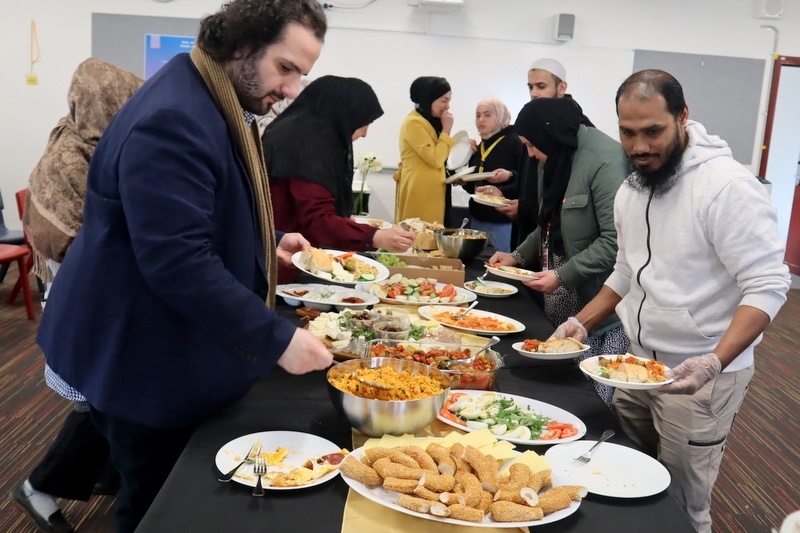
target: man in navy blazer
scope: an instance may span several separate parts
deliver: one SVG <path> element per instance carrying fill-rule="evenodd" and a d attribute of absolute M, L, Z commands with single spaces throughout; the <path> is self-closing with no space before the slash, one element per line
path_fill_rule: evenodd
<path fill-rule="evenodd" d="M 48 383 L 62 393 L 83 395 L 90 403 L 92 420 L 109 440 L 113 462 L 122 477 L 117 506 L 118 531 L 134 531 L 198 423 L 245 395 L 254 381 L 277 365 L 295 374 L 327 368 L 333 357 L 320 341 L 267 308 L 264 301 L 269 288 L 256 199 L 245 158 L 237 145 L 235 134 L 195 62 L 195 54 L 176 56 L 143 86 L 113 120 L 99 142 L 89 169 L 83 225 L 66 257 L 51 292 L 37 338 L 46 355 Z M 202 21 L 197 46 L 223 68 L 237 96 L 242 122 L 267 112 L 276 101 L 296 97 L 301 75 L 306 74 L 319 56 L 326 28 L 325 16 L 317 0 L 234 0 Z M 300 234 L 276 234 L 278 261 L 288 263 L 292 253 L 309 246 Z"/>

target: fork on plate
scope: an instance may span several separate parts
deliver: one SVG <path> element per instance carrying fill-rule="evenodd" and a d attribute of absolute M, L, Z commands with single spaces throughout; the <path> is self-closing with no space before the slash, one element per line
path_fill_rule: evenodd
<path fill-rule="evenodd" d="M 267 463 L 266 458 L 260 456 L 256 456 L 254 464 L 254 472 L 257 476 L 257 480 L 256 485 L 252 493 L 253 496 L 264 496 L 265 492 L 262 485 L 262 476 L 267 473 Z"/>
<path fill-rule="evenodd" d="M 591 459 L 591 455 L 594 450 L 602 443 L 609 439 L 615 434 L 614 430 L 609 429 L 604 431 L 599 440 L 586 452 L 579 456 L 574 458 L 574 462 L 575 461 L 579 463 L 584 464 L 588 463 Z"/>
<path fill-rule="evenodd" d="M 262 446 L 260 442 L 256 441 L 244 457 L 242 461 L 229 471 L 218 478 L 218 481 L 223 482 L 229 482 L 241 466 L 242 467 L 245 463 L 252 463 L 261 451 Z"/>

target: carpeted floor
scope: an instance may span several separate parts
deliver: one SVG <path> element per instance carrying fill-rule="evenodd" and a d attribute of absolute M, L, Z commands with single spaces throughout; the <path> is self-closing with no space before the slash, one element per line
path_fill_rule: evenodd
<path fill-rule="evenodd" d="M 800 508 L 800 431 L 797 414 L 800 403 L 800 360 L 797 356 L 797 345 L 800 338 L 800 290 L 790 290 L 788 301 L 770 328 L 757 352 L 757 372 L 736 422 L 715 490 L 712 513 L 715 533 L 769 533 L 771 527 L 778 527 L 786 515 Z M 43 381 L 43 357 L 35 341 L 37 322 L 27 320 L 21 301 L 12 306 L 4 305 L 16 278 L 14 268 L 0 287 L 0 448 L 3 457 L 0 483 L 0 532 L 32 533 L 36 530 L 14 504 L 4 496 L 24 479 L 54 438 L 72 405 L 47 388 Z M 62 502 L 66 517 L 83 533 L 113 532 L 113 497 L 94 497 L 88 502 Z"/>

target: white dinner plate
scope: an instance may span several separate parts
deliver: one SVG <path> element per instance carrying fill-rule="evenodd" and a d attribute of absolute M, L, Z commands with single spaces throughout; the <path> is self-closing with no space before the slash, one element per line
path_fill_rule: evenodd
<path fill-rule="evenodd" d="M 300 300 L 304 306 L 326 311 L 335 306 L 338 310 L 347 309 L 359 310 L 378 303 L 380 300 L 377 296 L 354 289 L 334 285 L 314 284 L 287 284 L 276 286 L 276 295 L 281 297 L 291 305 L 293 305 L 290 300 Z M 349 297 L 355 297 L 361 299 L 363 303 L 343 302 L 342 300 Z M 308 294 L 298 295 L 293 291 L 302 291 L 307 290 Z"/>
<path fill-rule="evenodd" d="M 492 274 L 503 278 L 521 281 L 534 280 L 538 278 L 533 271 L 516 267 L 505 267 L 508 268 L 514 268 L 514 271 L 504 270 L 501 268 L 486 266 L 486 270 Z"/>
<path fill-rule="evenodd" d="M 457 295 L 461 295 L 465 299 L 454 302 L 443 302 L 439 301 L 434 305 L 449 306 L 455 306 L 473 302 L 477 298 L 474 293 L 460 287 L 454 286 Z M 432 304 L 428 301 L 424 302 L 418 301 L 403 300 L 394 298 L 376 296 L 381 302 L 386 303 L 415 306 L 427 306 Z M 360 291 L 369 291 L 372 284 L 364 284 L 360 286 Z M 447 284 L 443 283 L 435 283 L 436 291 L 441 291 Z M 385 288 L 388 281 L 384 280 L 376 283 Z"/>
<path fill-rule="evenodd" d="M 503 197 L 492 197 L 498 200 L 489 200 L 485 197 L 474 194 L 470 194 L 470 198 L 474 201 L 479 204 L 488 206 L 492 207 L 496 207 L 504 205 L 507 203 L 507 199 Z"/>
<path fill-rule="evenodd" d="M 555 477 L 557 473 L 569 477 L 575 484 L 585 486 L 590 493 L 604 496 L 620 498 L 638 498 L 654 495 L 663 491 L 669 486 L 671 478 L 667 469 L 655 459 L 635 449 L 608 442 L 605 442 L 593 450 L 590 463 L 580 463 L 573 460 L 594 446 L 596 441 L 583 440 L 553 446 L 545 453 L 545 457 L 550 465 Z"/>
<path fill-rule="evenodd" d="M 457 172 L 445 179 L 445 183 L 449 184 L 458 179 L 473 172 L 476 167 L 474 166 L 468 166 L 458 170 Z"/>
<path fill-rule="evenodd" d="M 589 350 L 590 346 L 586 345 L 580 350 L 572 352 L 554 353 L 548 353 L 534 352 L 523 350 L 523 342 L 516 342 L 511 347 L 524 357 L 537 360 L 559 360 L 572 359 Z"/>
<path fill-rule="evenodd" d="M 586 375 L 597 382 L 621 389 L 638 390 L 647 390 L 656 389 L 666 384 L 674 382 L 673 378 L 663 382 L 653 383 L 643 383 L 627 382 L 605 378 L 594 373 L 593 370 L 599 366 L 598 361 L 599 357 L 612 358 L 616 358 L 616 355 L 602 355 L 588 358 L 580 362 L 579 367 Z M 647 359 L 640 358 L 636 358 L 645 361 Z"/>
<path fill-rule="evenodd" d="M 393 227 L 392 223 L 387 221 L 371 217 L 365 216 L 352 216 L 351 219 L 360 224 L 366 224 L 375 227 L 379 229 L 389 229 Z"/>
<path fill-rule="evenodd" d="M 500 282 L 490 281 L 484 281 L 482 282 L 485 288 L 474 286 L 475 281 L 464 282 L 464 289 L 473 292 L 482 297 L 497 298 L 504 298 L 509 297 L 517 293 L 518 289 L 512 285 Z M 497 293 L 488 292 L 487 289 L 499 289 L 511 292 Z"/>
<path fill-rule="evenodd" d="M 376 268 L 377 272 L 376 279 L 367 281 L 346 281 L 335 279 L 325 275 L 312 273 L 304 267 L 301 258 L 303 252 L 296 252 L 291 258 L 293 265 L 302 271 L 307 273 L 317 278 L 335 283 L 349 285 L 357 285 L 363 283 L 370 283 L 374 281 L 379 281 L 388 278 L 390 274 L 386 266 L 373 259 L 357 254 L 357 259 L 366 263 Z M 342 251 L 330 249 L 323 250 L 332 256 L 337 257 L 346 253 Z"/>
<path fill-rule="evenodd" d="M 508 317 L 491 312 L 474 309 L 469 313 L 472 315 L 490 317 L 510 324 L 515 327 L 513 330 L 505 331 L 483 330 L 454 325 L 441 322 L 442 325 L 453 328 L 481 335 L 503 335 L 521 332 L 525 330 L 525 325 L 518 321 Z M 430 306 L 419 307 L 418 314 L 430 320 L 436 320 L 432 315 L 444 312 L 453 313 L 454 309 L 450 307 L 436 305 Z"/>
<path fill-rule="evenodd" d="M 273 452 L 280 447 L 287 448 L 289 452 L 282 462 L 283 466 L 269 466 L 267 471 L 280 470 L 290 470 L 297 467 L 302 467 L 308 459 L 320 455 L 338 452 L 342 449 L 332 442 L 316 435 L 306 433 L 290 431 L 269 431 L 245 435 L 231 441 L 224 445 L 217 453 L 215 457 L 215 464 L 220 472 L 225 473 L 240 463 L 256 441 L 260 441 L 262 445 L 261 453 Z M 309 488 L 326 482 L 338 475 L 338 469 L 304 485 L 288 487 L 279 487 L 267 485 L 267 477 L 263 478 L 262 484 L 265 490 L 292 490 Z M 253 464 L 246 464 L 238 469 L 232 480 L 245 486 L 255 487 L 257 478 L 253 471 Z"/>
<path fill-rule="evenodd" d="M 407 509 L 397 504 L 400 494 L 392 491 L 388 491 L 381 486 L 369 487 L 343 474 L 342 478 L 352 489 L 366 498 L 382 506 L 410 515 L 437 522 L 456 525 L 489 528 L 519 528 L 539 526 L 556 522 L 569 516 L 576 512 L 580 506 L 581 502 L 572 502 L 569 507 L 544 516 L 542 520 L 525 522 L 496 522 L 490 518 L 489 514 L 485 515 L 482 522 L 472 522 L 449 518 L 444 518 L 425 513 L 421 513 Z M 560 472 L 553 471 L 552 476 L 553 485 L 571 485 L 572 481 Z M 360 459 L 363 454 L 363 448 L 358 448 L 351 453 L 354 457 Z M 514 451 L 515 455 L 520 455 L 520 452 Z M 419 530 L 425 530 L 422 526 Z"/>
<path fill-rule="evenodd" d="M 465 130 L 461 130 L 452 135 L 452 137 L 455 142 L 450 151 L 447 161 L 447 167 L 450 169 L 458 169 L 465 166 L 468 163 L 472 153 L 468 134 Z"/>
<path fill-rule="evenodd" d="M 503 393 L 493 393 L 504 398 L 512 399 L 519 407 L 526 408 L 557 422 L 571 424 L 579 431 L 576 435 L 562 439 L 523 439 L 507 437 L 500 435 L 495 435 L 496 439 L 507 440 L 515 444 L 532 445 L 548 445 L 575 441 L 583 437 L 587 430 L 586 426 L 579 418 L 565 410 L 547 403 L 520 396 Z M 476 431 L 465 426 L 454 422 L 439 414 L 437 417 L 440 421 L 466 432 Z M 452 390 L 449 395 L 460 393 L 475 397 L 479 397 L 487 393 L 487 391 L 471 390 Z M 544 429 L 543 434 L 548 430 Z"/>
<path fill-rule="evenodd" d="M 493 176 L 495 172 L 493 171 L 489 171 L 487 172 L 481 172 L 467 175 L 461 178 L 465 182 L 470 182 L 484 180 L 488 178 Z"/>

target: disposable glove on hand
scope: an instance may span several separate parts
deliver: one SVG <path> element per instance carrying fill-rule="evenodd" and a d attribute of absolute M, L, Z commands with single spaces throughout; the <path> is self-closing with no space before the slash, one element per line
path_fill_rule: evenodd
<path fill-rule="evenodd" d="M 657 389 L 658 393 L 681 394 L 693 394 L 699 390 L 705 384 L 716 377 L 721 371 L 721 364 L 717 356 L 713 353 L 709 353 L 701 356 L 691 357 L 676 367 L 666 372 L 666 378 L 674 378 L 674 382 L 663 386 Z"/>
<path fill-rule="evenodd" d="M 574 317 L 569 317 L 567 321 L 558 326 L 550 338 L 562 339 L 566 337 L 571 337 L 581 342 L 583 342 L 588 335 L 586 328 Z"/>

